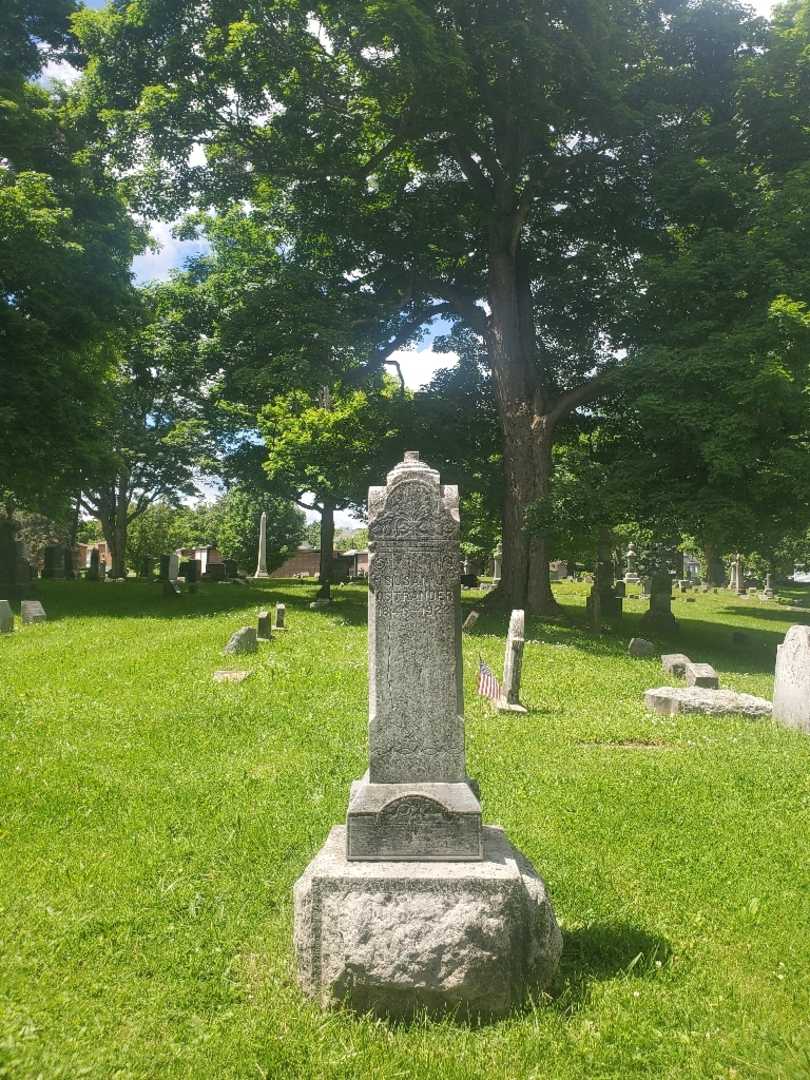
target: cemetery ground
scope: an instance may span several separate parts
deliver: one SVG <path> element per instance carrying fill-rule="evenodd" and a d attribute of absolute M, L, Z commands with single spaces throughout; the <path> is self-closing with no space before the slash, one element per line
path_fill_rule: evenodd
<path fill-rule="evenodd" d="M 643 690 L 666 683 L 658 659 L 629 659 L 626 644 L 638 630 L 643 600 L 627 600 L 623 622 L 597 637 L 584 627 L 585 585 L 554 586 L 572 621 L 527 620 L 522 696 L 528 715 L 497 713 L 474 694 L 479 654 L 500 673 L 508 614 L 485 613 L 464 641 L 468 766 L 481 785 L 485 822 L 501 824 L 546 880 L 566 942 L 554 993 L 495 1023 L 472 1025 L 453 1018 L 392 1023 L 317 1009 L 296 988 L 291 940 L 292 884 L 345 812 L 349 785 L 366 767 L 366 590 L 359 585 L 337 588 L 331 609 L 310 612 L 313 585 L 268 581 L 254 587 L 202 585 L 197 594 L 164 599 L 159 585 L 43 582 L 38 589 L 50 621 L 0 638 L 0 1076 L 17 1078 L 238 1077 L 657 1077 L 810 1077 L 810 738 L 763 719 L 653 715 L 642 706 Z M 721 592 L 674 598 L 680 632 L 657 643 L 715 666 L 724 686 L 770 698 L 776 645 L 793 622 L 810 622 L 810 614 Z M 278 600 L 286 602 L 289 629 L 253 655 L 224 658 L 220 651 L 232 631 Z M 251 670 L 241 685 L 213 683 L 212 671 L 230 666 Z M 810 591 L 782 591 L 810 608 Z M 465 614 L 481 594 L 464 592 Z"/>

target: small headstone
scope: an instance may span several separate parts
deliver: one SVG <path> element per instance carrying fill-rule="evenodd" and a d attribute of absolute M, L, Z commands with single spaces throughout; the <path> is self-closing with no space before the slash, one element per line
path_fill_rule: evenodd
<path fill-rule="evenodd" d="M 692 597 L 686 597 L 685 600 L 686 603 L 696 603 L 696 599 Z"/>
<path fill-rule="evenodd" d="M 226 579 L 235 578 L 238 574 L 238 565 L 236 560 L 229 559 L 225 559 L 223 563 L 224 567 L 224 574 Z"/>
<path fill-rule="evenodd" d="M 747 588 L 747 594 L 750 596 L 756 596 L 756 595 L 758 591 L 756 587 L 752 586 Z"/>
<path fill-rule="evenodd" d="M 714 689 L 719 689 L 719 678 L 714 668 L 709 663 L 699 663 L 691 662 L 686 665 L 685 674 L 687 685 L 691 687 L 695 686 Z"/>
<path fill-rule="evenodd" d="M 764 699 L 751 695 L 724 689 L 712 689 L 695 686 L 693 687 L 659 687 L 645 692 L 644 701 L 647 708 L 662 715 L 674 715 L 678 713 L 696 713 L 717 714 L 739 713 L 749 717 L 757 717 L 771 715 L 771 703 Z"/>
<path fill-rule="evenodd" d="M 5 633 L 11 633 L 14 629 L 14 618 L 13 611 L 8 600 L 0 600 L 0 634 Z"/>
<path fill-rule="evenodd" d="M 614 589 L 614 593 L 617 598 L 622 599 L 626 597 L 626 583 L 622 580 L 618 580 L 615 584 Z"/>
<path fill-rule="evenodd" d="M 176 582 L 179 575 L 180 558 L 177 552 L 172 552 L 169 556 L 167 575 L 169 582 Z"/>
<path fill-rule="evenodd" d="M 272 635 L 271 622 L 269 611 L 263 610 L 258 613 L 257 622 L 257 636 L 258 640 L 267 641 L 271 640 Z"/>
<path fill-rule="evenodd" d="M 789 629 L 782 644 L 777 647 L 777 652 L 773 698 L 773 714 L 775 719 L 782 724 L 810 734 L 810 626 L 796 625 Z"/>
<path fill-rule="evenodd" d="M 465 631 L 469 631 L 473 629 L 479 618 L 479 613 L 472 609 L 462 624 L 462 629 Z"/>
<path fill-rule="evenodd" d="M 257 652 L 257 636 L 255 627 L 244 626 L 233 633 L 223 650 L 223 654 L 228 655 L 233 655 L 253 653 Z"/>
<path fill-rule="evenodd" d="M 163 581 L 168 580 L 169 574 L 170 557 L 168 554 L 160 555 L 159 571 L 158 580 Z"/>
<path fill-rule="evenodd" d="M 682 653 L 673 653 L 671 654 L 661 654 L 662 669 L 665 673 L 670 674 L 676 677 L 684 677 L 686 666 L 692 662 L 689 657 Z"/>
<path fill-rule="evenodd" d="M 502 689 L 503 697 L 497 704 L 498 711 L 509 711 L 525 713 L 529 711 L 520 703 L 520 685 L 522 669 L 522 660 L 525 641 L 524 632 L 525 619 L 523 610 L 517 609 L 512 611 L 506 645 Z"/>
<path fill-rule="evenodd" d="M 222 683 L 228 682 L 233 683 L 240 683 L 246 680 L 250 676 L 250 671 L 238 670 L 218 670 L 213 673 L 213 679 L 215 682 Z"/>
<path fill-rule="evenodd" d="M 21 621 L 23 625 L 45 622 L 47 618 L 45 611 L 40 601 L 36 600 L 23 600 L 21 603 Z"/>
<path fill-rule="evenodd" d="M 329 606 L 331 602 L 329 598 L 319 598 L 309 603 L 309 608 L 312 610 L 317 610 L 325 608 Z"/>
<path fill-rule="evenodd" d="M 274 629 L 277 631 L 282 631 L 286 629 L 285 621 L 286 615 L 286 608 L 284 603 L 278 602 L 275 608 L 275 624 Z"/>
<path fill-rule="evenodd" d="M 655 654 L 655 647 L 653 642 L 643 638 L 635 637 L 630 640 L 628 647 L 628 652 L 631 657 L 648 657 Z"/>
<path fill-rule="evenodd" d="M 773 600 L 775 596 L 773 585 L 773 577 L 771 573 L 767 573 L 766 576 L 764 590 L 762 598 L 766 600 Z"/>

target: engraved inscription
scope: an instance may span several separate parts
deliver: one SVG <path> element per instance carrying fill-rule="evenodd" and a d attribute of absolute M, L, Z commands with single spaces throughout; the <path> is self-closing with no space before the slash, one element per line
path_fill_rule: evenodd
<path fill-rule="evenodd" d="M 479 823 L 476 816 L 454 814 L 433 799 L 417 795 L 406 795 L 389 803 L 377 815 L 368 815 L 353 822 L 353 854 L 360 857 L 372 852 L 378 857 L 413 858 L 423 857 L 438 858 L 457 857 L 476 858 L 479 853 Z"/>

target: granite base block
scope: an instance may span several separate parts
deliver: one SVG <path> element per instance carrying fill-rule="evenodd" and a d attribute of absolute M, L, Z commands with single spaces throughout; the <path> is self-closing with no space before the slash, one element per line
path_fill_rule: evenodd
<path fill-rule="evenodd" d="M 454 1009 L 471 1015 L 500 1016 L 519 1004 L 528 990 L 546 987 L 556 972 L 563 940 L 543 883 L 525 857 L 511 845 L 501 828 L 484 826 L 484 860 L 475 862 L 348 862 L 344 826 L 334 826 L 324 846 L 294 886 L 294 939 L 301 987 L 323 1007 L 342 1005 L 354 1010 L 388 1016 L 407 1016 L 422 1008 L 435 1013 Z"/>

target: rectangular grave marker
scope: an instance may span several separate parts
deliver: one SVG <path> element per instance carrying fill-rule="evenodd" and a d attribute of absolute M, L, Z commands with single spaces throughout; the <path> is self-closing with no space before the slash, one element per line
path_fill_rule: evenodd
<path fill-rule="evenodd" d="M 45 611 L 40 601 L 36 600 L 23 600 L 21 603 L 21 621 L 23 625 L 45 622 L 47 618 Z"/>

